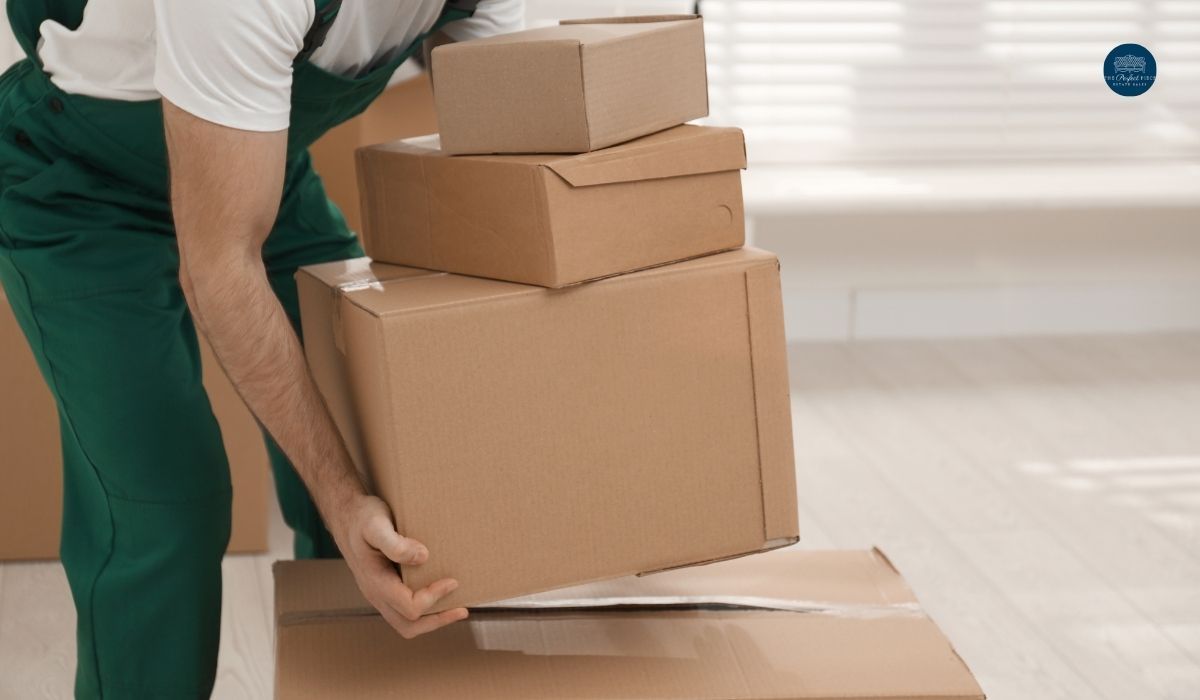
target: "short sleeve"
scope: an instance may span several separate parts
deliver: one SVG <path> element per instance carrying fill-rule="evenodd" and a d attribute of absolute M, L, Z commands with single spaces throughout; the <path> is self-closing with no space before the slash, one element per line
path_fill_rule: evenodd
<path fill-rule="evenodd" d="M 518 31 L 524 28 L 525 10 L 525 0 L 480 0 L 472 17 L 450 23 L 443 30 L 445 34 L 455 41 L 462 41 Z"/>
<path fill-rule="evenodd" d="M 154 81 L 157 91 L 172 103 L 197 117 L 226 126 L 251 131 L 276 131 L 288 128 L 290 117 L 292 66 L 314 17 L 313 0 L 154 0 L 156 23 L 156 61 Z"/>

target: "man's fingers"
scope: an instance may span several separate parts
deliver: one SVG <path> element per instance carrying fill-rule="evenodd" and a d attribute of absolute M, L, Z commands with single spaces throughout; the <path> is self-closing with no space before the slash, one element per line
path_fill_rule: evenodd
<path fill-rule="evenodd" d="M 458 588 L 457 580 L 447 578 L 436 581 L 428 586 L 415 592 L 412 597 L 413 607 L 421 614 L 427 611 L 438 601 Z"/>
<path fill-rule="evenodd" d="M 465 619 L 468 615 L 467 608 L 456 608 L 431 615 L 425 616 L 414 622 L 407 622 L 405 629 L 398 630 L 403 638 L 410 639 L 435 630 L 450 624 Z"/>
<path fill-rule="evenodd" d="M 375 606 L 388 624 L 399 634 L 405 634 L 412 622 L 406 619 L 395 611 L 391 609 L 386 604 Z"/>
<path fill-rule="evenodd" d="M 390 520 L 382 516 L 373 518 L 364 529 L 363 538 L 370 545 L 381 552 L 392 561 L 396 563 L 410 565 L 418 565 L 424 563 L 428 557 L 428 550 L 424 545 L 413 539 L 405 537 L 396 532 Z"/>

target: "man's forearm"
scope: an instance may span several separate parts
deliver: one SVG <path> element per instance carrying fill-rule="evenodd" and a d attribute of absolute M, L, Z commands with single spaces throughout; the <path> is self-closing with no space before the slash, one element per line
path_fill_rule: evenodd
<path fill-rule="evenodd" d="M 233 252 L 200 262 L 192 262 L 184 255 L 180 266 L 192 314 L 210 342 L 227 374 L 245 401 L 290 458 L 327 520 L 346 509 L 341 506 L 365 492 L 341 439 L 309 374 L 301 346 L 283 309 L 270 287 L 261 260 Z"/>

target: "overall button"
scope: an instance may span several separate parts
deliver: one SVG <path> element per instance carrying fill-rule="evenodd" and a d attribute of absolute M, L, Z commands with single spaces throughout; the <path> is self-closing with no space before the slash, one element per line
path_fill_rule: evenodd
<path fill-rule="evenodd" d="M 64 108 L 62 100 L 56 97 L 51 97 L 48 101 L 48 106 L 51 112 L 57 114 L 62 112 Z"/>
<path fill-rule="evenodd" d="M 15 135 L 15 140 L 17 144 L 23 147 L 28 147 L 32 145 L 32 141 L 28 135 L 25 131 L 17 131 Z"/>

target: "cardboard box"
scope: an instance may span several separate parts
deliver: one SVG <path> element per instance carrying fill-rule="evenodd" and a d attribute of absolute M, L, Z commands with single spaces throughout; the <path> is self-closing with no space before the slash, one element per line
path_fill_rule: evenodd
<path fill-rule="evenodd" d="M 490 153 L 579 153 L 600 149 L 708 115 L 708 102 L 705 48 L 702 19 L 691 15 L 568 20 L 559 25 L 441 46 L 432 51 L 434 92 L 444 149 L 451 154 Z"/>
<path fill-rule="evenodd" d="M 411 641 L 399 637 L 361 598 L 344 563 L 335 561 L 278 562 L 275 566 L 276 655 L 276 697 L 281 700 L 510 698 L 528 700 L 570 698 L 649 699 L 720 698 L 730 700 L 801 699 L 980 700 L 985 696 L 972 674 L 888 560 L 877 551 L 792 551 L 771 553 L 708 566 L 566 590 L 531 601 L 512 601 L 499 608 L 476 609 L 468 620 Z"/>
<path fill-rule="evenodd" d="M 306 349 L 314 376 L 355 456 L 392 509 L 399 531 L 429 545 L 431 559 L 420 567 L 402 567 L 402 576 L 414 588 L 451 575 L 462 584 L 441 606 L 472 605 L 551 588 L 750 553 L 794 542 L 798 535 L 788 380 L 777 259 L 767 252 L 744 249 L 561 290 L 357 261 L 312 266 L 298 272 Z"/>
<path fill-rule="evenodd" d="M 0 290 L 0 473 L 0 560 L 54 559 L 58 557 L 62 503 L 62 476 L 58 417 L 53 400 L 2 290 Z M 221 427 L 231 466 L 234 495 L 232 532 L 229 547 L 230 552 L 259 552 L 267 549 L 267 499 L 271 497 L 271 479 L 262 437 L 255 421 L 221 371 L 207 344 L 201 341 L 205 384 Z"/>
<path fill-rule="evenodd" d="M 314 167 L 323 181 L 327 195 L 341 210 L 351 230 L 361 231 L 360 197 L 357 180 L 354 151 L 359 147 L 413 136 L 436 133 L 437 128 L 432 91 L 427 75 L 421 74 L 390 87 L 363 113 L 329 131 L 309 149 Z"/>
<path fill-rule="evenodd" d="M 364 216 L 363 244 L 375 260 L 551 287 L 558 287 L 742 246 L 745 238 L 740 170 L 747 164 L 743 135 L 739 129 L 690 126 L 678 127 L 598 152 L 574 156 L 446 156 L 433 136 L 360 149 L 358 157 Z"/>

